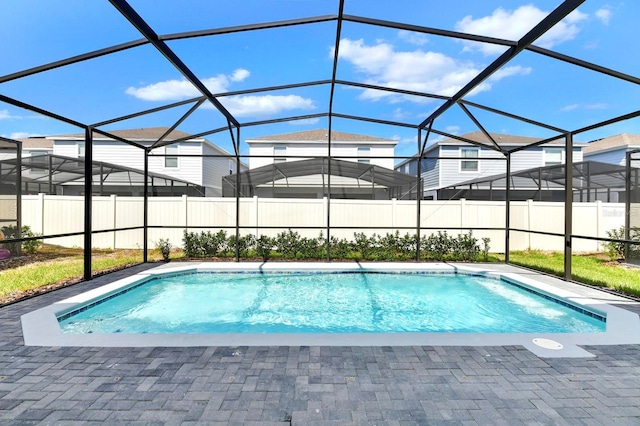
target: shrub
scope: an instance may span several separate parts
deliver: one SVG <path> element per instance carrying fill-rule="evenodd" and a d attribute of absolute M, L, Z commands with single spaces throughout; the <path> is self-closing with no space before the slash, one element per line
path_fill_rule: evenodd
<path fill-rule="evenodd" d="M 485 237 L 483 239 L 482 237 L 483 247 L 482 251 L 483 259 L 484 261 L 488 261 L 490 247 L 489 243 L 491 238 Z"/>
<path fill-rule="evenodd" d="M 236 252 L 236 246 L 238 251 L 239 257 L 247 257 L 249 252 L 255 244 L 255 238 L 253 235 L 250 234 L 236 238 L 236 235 L 231 235 L 226 242 L 227 247 L 227 252 L 233 256 Z"/>
<path fill-rule="evenodd" d="M 605 248 L 611 259 L 624 259 L 625 253 L 625 248 L 626 244 L 624 242 L 612 241 L 606 241 L 603 245 Z M 621 240 L 625 240 L 625 228 L 626 227 L 622 226 L 618 229 L 613 229 L 606 232 L 607 236 L 612 239 Z"/>
<path fill-rule="evenodd" d="M 424 240 L 422 247 L 428 258 L 440 261 L 444 260 L 447 255 L 452 251 L 453 239 L 446 232 L 438 231 L 437 234 L 432 234 Z"/>
<path fill-rule="evenodd" d="M 185 257 L 201 257 L 203 254 L 198 235 L 194 232 L 189 232 L 185 230 L 183 234 L 183 248 Z"/>
<path fill-rule="evenodd" d="M 23 252 L 30 254 L 36 253 L 38 249 L 42 244 L 42 240 L 33 240 L 23 241 L 20 246 L 19 242 L 9 243 L 3 244 L 10 252 L 13 256 L 19 254 L 19 249 L 22 248 Z M 0 229 L 6 239 L 18 239 L 18 226 L 5 226 Z M 42 235 L 32 232 L 30 227 L 25 225 L 21 229 L 20 233 L 22 238 L 27 237 L 36 237 Z"/>
<path fill-rule="evenodd" d="M 264 235 L 260 235 L 260 237 L 256 239 L 255 244 L 255 249 L 257 256 L 261 257 L 265 261 L 269 259 L 271 255 L 271 251 L 272 251 L 275 244 L 275 240 L 268 236 Z"/>
<path fill-rule="evenodd" d="M 456 238 L 452 240 L 452 254 L 454 260 L 463 261 L 476 261 L 480 252 L 480 248 L 477 244 L 478 240 L 473 235 L 471 230 L 468 234 L 459 234 Z"/>
<path fill-rule="evenodd" d="M 160 252 L 162 256 L 165 261 L 169 260 L 170 256 L 170 252 L 172 247 L 172 245 L 168 239 L 161 239 L 157 242 L 156 243 L 156 247 Z"/>
<path fill-rule="evenodd" d="M 352 254 L 352 244 L 344 238 L 340 239 L 334 236 L 330 236 L 330 253 L 333 258 L 344 259 L 348 259 Z"/>

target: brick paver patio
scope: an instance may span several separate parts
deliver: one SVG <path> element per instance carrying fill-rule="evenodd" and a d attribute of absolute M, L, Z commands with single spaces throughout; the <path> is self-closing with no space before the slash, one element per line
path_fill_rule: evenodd
<path fill-rule="evenodd" d="M 0 425 L 73 425 L 80 424 L 149 425 L 160 424 L 350 425 L 442 424 L 451 425 L 578 425 L 640 425 L 640 345 L 586 347 L 596 358 L 563 358 L 541 359 L 522 347 L 284 347 L 101 348 L 24 347 L 19 315 L 151 266 L 141 266 L 66 288 L 0 309 Z"/>

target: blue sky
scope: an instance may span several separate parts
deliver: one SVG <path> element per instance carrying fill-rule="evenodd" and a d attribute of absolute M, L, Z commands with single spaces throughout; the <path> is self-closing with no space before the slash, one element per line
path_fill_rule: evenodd
<path fill-rule="evenodd" d="M 88 124 L 198 96 L 199 92 L 149 44 L 136 48 L 0 84 L 0 93 Z M 336 22 L 309 25 L 171 41 L 167 44 L 214 94 L 331 78 Z M 488 79 L 465 99 L 569 130 L 638 110 L 639 86 L 526 51 Z M 503 47 L 347 22 L 342 26 L 338 79 L 451 96 L 502 53 Z M 0 76 L 140 38 L 141 34 L 106 1 L 66 0 L 6 0 L 1 4 L 0 35 L 3 41 Z M 481 0 L 415 1 L 345 0 L 346 14 L 515 40 L 546 16 L 560 1 Z M 636 76 L 640 63 L 636 34 L 640 5 L 637 1 L 588 1 L 537 41 L 535 45 Z M 238 0 L 231 2 L 200 0 L 179 1 L 129 0 L 131 4 L 159 35 L 338 13 L 337 0 Z M 221 102 L 242 123 L 276 118 L 327 112 L 330 88 L 326 85 L 220 98 Z M 341 86 L 335 87 L 334 112 L 418 124 L 439 107 L 442 101 Z M 79 128 L 0 102 L 0 135 L 12 138 L 80 132 Z M 333 129 L 398 139 L 397 155 L 413 155 L 416 150 L 416 130 L 334 118 Z M 472 109 L 488 131 L 545 138 L 554 134 L 539 127 Z M 328 127 L 326 117 L 312 120 L 242 128 L 241 139 L 259 136 Z M 207 102 L 178 128 L 193 134 L 224 126 L 227 121 Z M 104 127 L 108 130 L 171 125 L 189 109 L 189 105 Z M 456 106 L 437 119 L 433 127 L 456 135 L 477 130 L 475 124 Z M 636 119 L 576 136 L 581 142 L 623 132 L 640 133 L 640 121 Z M 228 131 L 207 138 L 230 151 Z"/>

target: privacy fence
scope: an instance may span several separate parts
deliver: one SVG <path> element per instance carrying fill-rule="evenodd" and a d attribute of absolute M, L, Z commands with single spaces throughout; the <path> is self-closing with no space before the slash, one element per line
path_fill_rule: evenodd
<path fill-rule="evenodd" d="M 174 246 L 182 246 L 183 230 L 216 232 L 222 229 L 234 234 L 238 222 L 241 234 L 267 235 L 272 236 L 289 229 L 308 237 L 317 236 L 322 232 L 326 237 L 327 221 L 331 226 L 331 236 L 352 239 L 355 232 L 383 235 L 397 231 L 401 234 L 416 234 L 418 225 L 417 215 L 419 211 L 421 237 L 442 230 L 454 235 L 471 230 L 477 238 L 490 237 L 491 252 L 504 252 L 506 215 L 509 210 L 509 238 L 510 250 L 537 249 L 555 251 L 564 251 L 564 202 L 512 201 L 508 210 L 503 201 L 421 201 L 419 210 L 415 208 L 417 201 L 383 200 L 299 199 L 247 198 L 208 198 L 183 196 L 179 197 L 150 197 L 148 204 L 148 243 L 151 248 L 160 238 L 168 238 Z M 143 248 L 144 206 L 143 197 L 120 197 L 113 195 L 106 197 L 93 197 L 92 210 L 93 248 Z M 84 198 L 80 196 L 57 196 L 40 194 L 22 197 L 22 224 L 30 227 L 32 231 L 44 235 L 64 235 L 83 232 L 84 227 Z M 625 204 L 596 202 L 573 203 L 573 250 L 577 252 L 593 252 L 602 250 L 602 238 L 608 238 L 607 232 L 625 226 Z M 83 245 L 83 235 L 74 235 L 47 239 L 47 243 L 70 247 Z M 637 216 L 639 212 L 634 210 L 631 214 Z"/>

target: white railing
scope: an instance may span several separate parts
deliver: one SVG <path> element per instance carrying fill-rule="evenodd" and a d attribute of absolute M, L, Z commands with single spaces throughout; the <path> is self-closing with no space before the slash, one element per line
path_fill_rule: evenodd
<path fill-rule="evenodd" d="M 305 236 L 318 236 L 321 230 L 326 237 L 326 221 L 330 217 L 332 237 L 352 239 L 355 232 L 384 234 L 399 229 L 401 235 L 415 233 L 417 201 L 383 200 L 333 200 L 329 203 L 326 199 L 270 199 L 253 197 L 240 199 L 239 224 L 243 226 L 242 233 L 274 235 L 290 228 Z M 236 213 L 236 198 L 183 197 L 149 197 L 148 226 L 175 226 L 180 228 L 149 228 L 149 247 L 161 238 L 168 238 L 174 246 L 182 246 L 182 235 L 186 226 L 191 231 L 226 229 L 228 234 L 235 233 Z M 421 201 L 421 223 L 423 236 L 441 229 L 456 236 L 461 228 L 494 228 L 505 228 L 505 202 L 457 200 L 452 201 Z M 35 232 L 45 235 L 56 235 L 83 231 L 84 211 L 84 199 L 80 196 L 53 196 L 40 194 L 22 197 L 22 221 Z M 559 234 L 564 235 L 564 203 L 529 201 L 511 202 L 510 228 Z M 92 228 L 97 230 L 143 226 L 143 197 L 113 197 L 94 197 L 92 208 Z M 624 204 L 595 202 L 573 204 L 573 234 L 582 236 L 607 238 L 606 232 L 624 225 Z M 563 251 L 564 237 L 513 231 L 510 236 L 511 250 L 535 249 Z M 93 246 L 97 248 L 142 248 L 143 230 L 139 229 L 93 234 Z M 474 230 L 474 237 L 490 237 L 491 252 L 504 252 L 505 235 L 503 230 Z M 600 251 L 603 245 L 597 241 L 574 238 L 572 250 L 587 252 Z M 83 245 L 82 235 L 77 236 L 48 239 L 47 243 L 70 247 Z M 303 229 L 297 227 L 317 227 L 317 229 Z M 368 227 L 360 230 L 352 227 Z"/>

